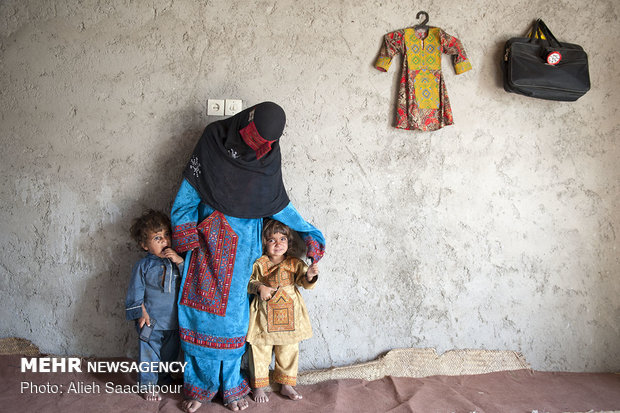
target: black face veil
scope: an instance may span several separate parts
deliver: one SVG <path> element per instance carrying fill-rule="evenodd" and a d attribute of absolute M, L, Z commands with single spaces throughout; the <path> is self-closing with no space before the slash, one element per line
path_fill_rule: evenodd
<path fill-rule="evenodd" d="M 272 102 L 264 102 L 245 110 L 225 120 L 213 122 L 206 127 L 183 173 L 184 178 L 197 190 L 203 201 L 215 209 L 227 215 L 242 218 L 260 218 L 270 216 L 282 210 L 289 202 L 282 180 L 279 140 L 285 125 L 285 114 L 281 107 Z"/>

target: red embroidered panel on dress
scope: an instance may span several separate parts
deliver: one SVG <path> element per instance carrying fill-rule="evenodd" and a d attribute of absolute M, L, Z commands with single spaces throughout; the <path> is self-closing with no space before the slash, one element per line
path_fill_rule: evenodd
<path fill-rule="evenodd" d="M 173 228 L 172 239 L 173 247 L 178 253 L 185 252 L 194 248 L 198 247 L 198 236 L 196 226 L 196 222 L 189 222 L 184 224 L 178 225 Z"/>
<path fill-rule="evenodd" d="M 213 314 L 225 316 L 235 259 L 238 237 L 234 232 L 221 212 L 215 211 L 197 227 L 200 246 L 192 252 L 191 258 L 180 304 Z"/>

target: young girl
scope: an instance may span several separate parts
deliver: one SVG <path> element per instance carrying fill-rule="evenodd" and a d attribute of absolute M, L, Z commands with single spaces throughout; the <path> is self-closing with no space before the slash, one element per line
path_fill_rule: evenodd
<path fill-rule="evenodd" d="M 294 400 L 303 398 L 295 389 L 298 367 L 299 341 L 312 337 L 312 330 L 305 303 L 296 286 L 302 286 L 307 289 L 313 289 L 318 278 L 318 264 L 314 263 L 309 267 L 299 258 L 287 255 L 291 238 L 291 229 L 279 221 L 271 220 L 264 227 L 262 238 L 265 253 L 254 263 L 253 271 L 248 288 L 249 293 L 256 295 L 250 306 L 250 319 L 247 340 L 251 346 L 251 356 L 250 365 L 252 377 L 251 384 L 256 402 L 268 402 L 265 387 L 269 385 L 269 367 L 272 357 L 272 350 L 275 355 L 274 381 L 281 384 L 281 394 Z"/>

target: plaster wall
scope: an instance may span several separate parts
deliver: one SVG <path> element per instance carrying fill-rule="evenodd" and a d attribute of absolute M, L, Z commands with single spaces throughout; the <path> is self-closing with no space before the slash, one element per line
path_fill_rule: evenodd
<path fill-rule="evenodd" d="M 0 4 L 0 215 L 1 335 L 30 338 L 43 352 L 72 355 L 120 356 L 136 354 L 136 338 L 130 322 L 124 320 L 124 297 L 132 265 L 142 255 L 127 236 L 131 220 L 147 207 L 169 210 L 191 151 L 206 123 L 222 118 L 205 116 L 207 98 L 239 98 L 248 106 L 267 99 L 280 103 L 287 112 L 288 125 L 282 141 L 284 182 L 295 207 L 327 235 L 328 254 L 322 262 L 320 286 L 304 294 L 316 334 L 301 345 L 300 368 L 322 368 L 369 360 L 394 347 L 434 347 L 440 352 L 451 349 L 504 349 L 521 351 L 536 370 L 620 371 L 619 158 L 620 73 L 617 69 L 620 3 L 614 0 L 464 1 L 460 0 L 405 2 L 371 0 L 307 1 L 279 0 L 240 2 L 225 0 L 80 1 L 4 0 Z M 442 63 L 456 124 L 432 133 L 395 130 L 392 125 L 400 58 L 386 74 L 372 66 L 385 33 L 415 24 L 417 10 L 429 12 L 430 22 L 462 40 L 474 69 L 457 77 L 447 57 Z M 499 65 L 507 38 L 525 35 L 534 18 L 542 17 L 560 40 L 581 44 L 589 54 L 592 90 L 574 104 L 537 100 L 503 92 Z"/>

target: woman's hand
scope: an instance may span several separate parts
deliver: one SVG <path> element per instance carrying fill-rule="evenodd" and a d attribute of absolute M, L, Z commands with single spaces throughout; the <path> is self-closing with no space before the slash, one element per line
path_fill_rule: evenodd
<path fill-rule="evenodd" d="M 306 274 L 306 277 L 308 281 L 312 281 L 318 274 L 319 273 L 318 268 L 318 263 L 312 263 L 314 264 L 310 265 Z"/>

